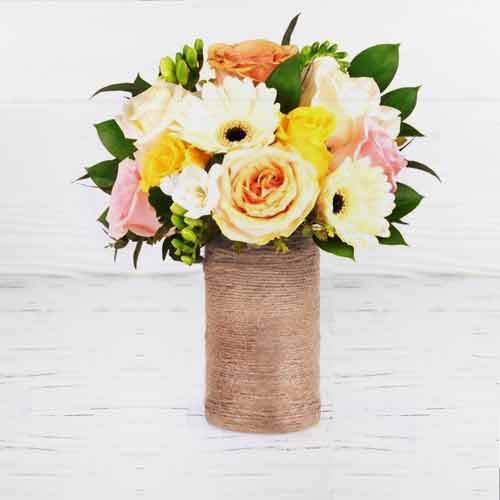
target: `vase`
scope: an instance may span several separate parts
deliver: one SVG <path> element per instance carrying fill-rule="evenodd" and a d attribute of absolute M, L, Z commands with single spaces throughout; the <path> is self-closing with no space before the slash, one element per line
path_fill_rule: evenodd
<path fill-rule="evenodd" d="M 319 346 L 320 342 L 319 321 L 319 252 L 311 238 L 295 236 L 288 240 L 289 252 L 278 254 L 272 245 L 261 247 L 250 247 L 238 253 L 234 251 L 230 242 L 219 237 L 207 245 L 204 262 L 206 310 L 206 389 L 205 410 L 208 423 L 228 430 L 244 432 L 279 433 L 298 431 L 318 423 L 320 415 L 319 372 Z"/>

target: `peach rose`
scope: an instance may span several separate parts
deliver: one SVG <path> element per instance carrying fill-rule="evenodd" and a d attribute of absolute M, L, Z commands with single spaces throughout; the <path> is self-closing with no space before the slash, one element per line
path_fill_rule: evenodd
<path fill-rule="evenodd" d="M 353 133 L 348 144 L 334 152 L 330 166 L 330 170 L 334 170 L 343 162 L 346 157 L 358 158 L 367 157 L 369 158 L 373 166 L 382 168 L 394 192 L 396 188 L 395 178 L 399 173 L 408 163 L 399 150 L 395 141 L 380 125 L 376 119 L 368 117 L 364 117 L 356 122 Z"/>
<path fill-rule="evenodd" d="M 223 170 L 218 180 L 220 195 L 219 202 L 213 213 L 213 217 L 224 235 L 229 239 L 263 246 L 277 237 L 289 237 L 304 220 L 314 207 L 319 191 L 319 183 L 316 168 L 296 153 L 276 147 L 266 147 L 258 149 L 250 149 L 229 153 L 224 157 Z"/>
<path fill-rule="evenodd" d="M 248 77 L 257 83 L 265 81 L 276 67 L 283 62 L 297 53 L 297 47 L 289 45 L 282 46 L 270 41 L 260 39 L 245 41 L 234 45 L 230 45 L 221 43 L 210 46 L 208 53 L 208 60 L 210 65 L 215 69 L 218 84 L 228 75 L 235 76 L 241 79 Z"/>

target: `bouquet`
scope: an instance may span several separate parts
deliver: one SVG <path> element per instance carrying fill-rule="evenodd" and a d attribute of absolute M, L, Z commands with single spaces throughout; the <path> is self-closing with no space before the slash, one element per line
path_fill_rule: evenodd
<path fill-rule="evenodd" d="M 403 87 L 386 92 L 398 69 L 399 44 L 374 45 L 349 60 L 346 53 L 329 40 L 298 48 L 291 41 L 298 15 L 290 23 L 280 44 L 260 39 L 233 44 L 215 43 L 205 53 L 202 39 L 174 54 L 160 59 L 158 75 L 151 84 L 138 75 L 133 82 L 108 85 L 94 94 L 117 91 L 131 94 L 118 117 L 95 125 L 100 141 L 113 157 L 90 167 L 79 180 L 89 178 L 109 196 L 108 206 L 98 219 L 109 236 L 115 253 L 134 242 L 133 262 L 135 267 L 143 245 L 161 244 L 162 256 L 191 265 L 202 261 L 202 248 L 211 240 L 219 236 L 232 241 L 235 252 L 243 252 L 246 246 L 273 244 L 277 252 L 288 252 L 287 240 L 292 237 L 312 238 L 323 251 L 354 259 L 354 250 L 371 245 L 407 245 L 398 227 L 406 223 L 403 219 L 418 206 L 423 197 L 409 186 L 397 181 L 398 175 L 408 167 L 438 176 L 429 166 L 406 159 L 402 151 L 421 133 L 406 120 L 415 108 L 419 87 Z"/>

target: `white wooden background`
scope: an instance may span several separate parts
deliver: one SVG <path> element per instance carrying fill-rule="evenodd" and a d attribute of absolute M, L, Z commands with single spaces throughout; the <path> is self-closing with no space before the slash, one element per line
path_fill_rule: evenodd
<path fill-rule="evenodd" d="M 500 326 L 500 164 L 498 150 L 500 131 L 499 9 L 493 0 L 342 2 L 208 2 L 74 2 L 0 2 L 0 132 L 2 188 L 0 198 L 0 498 L 9 500 L 113 498 L 240 499 L 377 500 L 436 498 L 498 499 L 499 334 Z M 427 196 L 406 232 L 411 248 L 379 248 L 360 255 L 356 264 L 326 257 L 322 261 L 322 422 L 317 428 L 287 436 L 252 436 L 225 432 L 208 426 L 203 419 L 203 293 L 201 272 L 161 263 L 158 249 L 146 249 L 139 273 L 131 270 L 129 254 L 114 265 L 104 235 L 93 221 L 106 202 L 98 191 L 69 184 L 86 166 L 106 158 L 90 125 L 118 113 L 120 96 L 103 96 L 89 102 L 88 95 L 104 84 L 131 79 L 137 71 L 151 80 L 160 58 L 202 34 L 207 43 L 259 37 L 279 39 L 288 20 L 300 9 L 303 13 L 294 41 L 299 44 L 326 39 L 337 40 L 352 54 L 376 42 L 402 42 L 400 71 L 394 86 L 423 84 L 419 105 L 410 122 L 429 135 L 406 150 L 411 158 L 430 164 L 442 174 L 443 184 L 413 171 L 404 177 Z"/>

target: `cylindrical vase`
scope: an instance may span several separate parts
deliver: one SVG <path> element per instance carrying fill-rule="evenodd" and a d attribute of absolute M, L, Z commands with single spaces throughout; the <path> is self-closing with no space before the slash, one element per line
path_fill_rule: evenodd
<path fill-rule="evenodd" d="M 229 241 L 219 238 L 208 244 L 204 260 L 206 307 L 206 393 L 205 408 L 207 421 L 216 426 L 235 431 L 269 433 L 281 433 L 301 430 L 318 423 L 320 415 L 319 374 L 319 347 L 320 343 L 319 320 L 320 297 L 319 288 L 319 252 L 312 239 L 296 236 L 288 241 L 289 253 L 277 253 L 273 246 L 250 247 L 237 254 Z"/>

